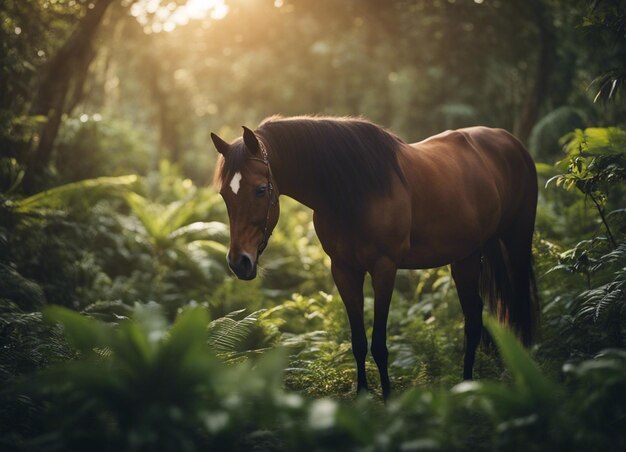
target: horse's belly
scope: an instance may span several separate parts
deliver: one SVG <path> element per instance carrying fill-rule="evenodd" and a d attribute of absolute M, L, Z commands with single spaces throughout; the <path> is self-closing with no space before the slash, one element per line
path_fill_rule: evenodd
<path fill-rule="evenodd" d="M 472 254 L 483 245 L 482 241 L 477 238 L 475 239 L 458 241 L 449 239 L 444 243 L 432 240 L 428 243 L 424 242 L 412 243 L 411 247 L 408 251 L 402 258 L 399 264 L 399 268 L 408 269 L 424 269 L 438 267 L 450 264 L 464 259 Z"/>
<path fill-rule="evenodd" d="M 479 195 L 474 195 L 470 190 L 460 192 L 454 196 L 446 196 L 431 192 L 431 203 L 420 202 L 418 206 L 414 206 L 415 215 L 411 229 L 409 249 L 405 252 L 400 263 L 401 268 L 430 268 L 445 265 L 465 259 L 483 246 L 485 242 L 495 235 L 498 227 L 501 215 L 501 209 L 498 196 L 485 190 Z"/>

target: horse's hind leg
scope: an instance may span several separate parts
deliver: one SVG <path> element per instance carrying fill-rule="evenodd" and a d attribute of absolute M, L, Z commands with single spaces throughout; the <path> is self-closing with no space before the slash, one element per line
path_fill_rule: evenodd
<path fill-rule="evenodd" d="M 476 351 L 480 341 L 482 330 L 482 310 L 483 306 L 479 292 L 480 268 L 480 253 L 478 252 L 463 260 L 452 264 L 451 267 L 452 276 L 455 282 L 465 320 L 465 346 L 463 378 L 471 381 Z"/>
<path fill-rule="evenodd" d="M 365 271 L 337 264 L 333 261 L 331 265 L 331 270 L 334 280 L 345 306 L 351 328 L 352 350 L 355 358 L 357 370 L 357 393 L 368 389 L 365 370 L 365 361 L 367 353 L 367 339 L 364 326 L 363 305 L 363 288 Z"/>

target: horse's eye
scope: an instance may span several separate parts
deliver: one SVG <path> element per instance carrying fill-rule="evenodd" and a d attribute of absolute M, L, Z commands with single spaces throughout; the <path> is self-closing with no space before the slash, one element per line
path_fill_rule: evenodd
<path fill-rule="evenodd" d="M 261 186 L 256 187 L 255 192 L 256 197 L 260 198 L 261 197 L 265 196 L 266 191 L 266 187 L 265 185 L 261 185 Z"/>

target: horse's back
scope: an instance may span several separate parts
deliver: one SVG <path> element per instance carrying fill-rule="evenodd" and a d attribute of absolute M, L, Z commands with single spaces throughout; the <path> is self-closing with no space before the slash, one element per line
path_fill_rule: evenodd
<path fill-rule="evenodd" d="M 472 145 L 484 155 L 486 164 L 490 166 L 490 172 L 498 188 L 498 192 L 501 199 L 502 211 L 501 227 L 505 227 L 527 203 L 529 208 L 536 209 L 536 201 L 538 189 L 537 184 L 537 177 L 535 165 L 528 151 L 512 134 L 502 129 L 492 129 L 484 127 L 474 127 L 466 129 L 461 129 L 461 133 L 465 134 Z"/>
<path fill-rule="evenodd" d="M 448 178 L 456 177 L 466 183 L 462 187 L 454 186 L 458 191 L 475 190 L 482 191 L 488 186 L 496 189 L 505 216 L 508 209 L 516 210 L 518 204 L 526 195 L 537 191 L 537 179 L 535 165 L 525 147 L 511 134 L 503 129 L 478 126 L 448 131 L 412 145 L 425 159 L 439 166 Z"/>
<path fill-rule="evenodd" d="M 400 156 L 411 196 L 412 225 L 411 230 L 411 249 L 401 264 L 406 267 L 426 267 L 446 264 L 463 258 L 472 253 L 498 232 L 530 191 L 534 190 L 536 199 L 536 176 L 534 166 L 526 150 L 514 137 L 504 130 L 481 127 L 473 127 L 443 133 L 404 148 Z"/>

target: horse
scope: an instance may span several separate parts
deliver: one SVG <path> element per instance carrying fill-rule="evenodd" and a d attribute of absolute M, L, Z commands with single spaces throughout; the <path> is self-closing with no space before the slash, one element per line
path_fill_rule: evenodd
<path fill-rule="evenodd" d="M 211 133 L 212 140 L 219 154 L 214 181 L 226 204 L 230 225 L 230 244 L 227 256 L 228 265 L 240 280 L 255 279 L 259 259 L 267 245 L 280 213 L 279 195 L 288 196 L 312 209 L 315 230 L 323 248 L 331 260 L 331 273 L 346 310 L 351 330 L 351 343 L 357 371 L 357 393 L 368 390 L 365 367 L 368 344 L 364 324 L 364 276 L 370 274 L 375 297 L 371 352 L 379 370 L 383 399 L 390 395 L 386 338 L 387 320 L 397 269 L 423 269 L 449 265 L 463 312 L 465 341 L 463 379 L 472 379 L 476 350 L 482 335 L 483 298 L 500 321 L 515 331 L 525 345 L 531 345 L 538 320 L 538 303 L 532 261 L 532 245 L 538 190 L 536 170 L 530 154 L 517 139 L 503 129 L 475 127 L 447 131 L 410 145 L 391 132 L 365 119 L 309 116 L 287 117 L 274 116 L 264 120 L 255 131 L 243 126 L 243 136 L 230 143 Z"/>

